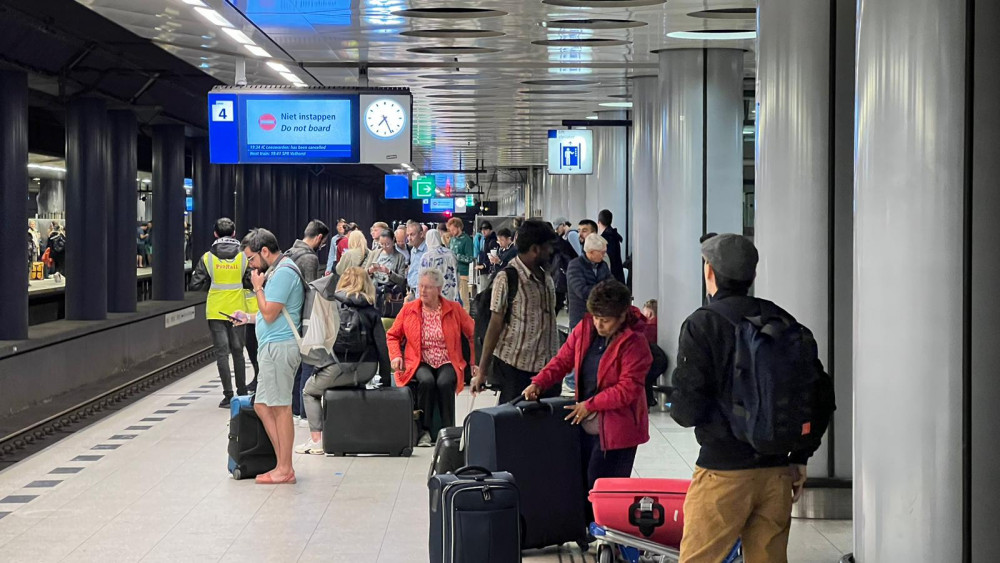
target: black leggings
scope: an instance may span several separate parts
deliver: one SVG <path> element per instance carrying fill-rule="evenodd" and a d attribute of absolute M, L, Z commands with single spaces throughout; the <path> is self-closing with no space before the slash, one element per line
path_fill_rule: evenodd
<path fill-rule="evenodd" d="M 431 432 L 433 423 L 434 405 L 439 407 L 441 423 L 443 428 L 455 426 L 455 392 L 457 384 L 457 375 L 453 366 L 449 363 L 435 369 L 426 364 L 421 364 L 408 385 L 415 388 L 415 410 L 420 410 L 419 426 L 422 432 Z"/>
<path fill-rule="evenodd" d="M 637 447 L 603 451 L 600 444 L 600 437 L 595 435 L 583 434 L 582 445 L 582 454 L 587 483 L 586 494 L 589 498 L 589 491 L 593 489 L 595 481 L 600 478 L 631 478 Z M 588 522 L 593 522 L 593 510 L 588 498 L 586 505 L 587 509 Z"/>

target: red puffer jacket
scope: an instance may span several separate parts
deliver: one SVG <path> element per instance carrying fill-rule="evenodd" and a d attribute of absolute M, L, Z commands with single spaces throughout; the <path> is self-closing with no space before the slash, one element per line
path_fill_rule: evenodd
<path fill-rule="evenodd" d="M 387 334 L 387 341 L 390 358 L 404 357 L 404 371 L 393 374 L 397 385 L 401 387 L 406 386 L 413 377 L 422 360 L 422 301 L 418 299 L 404 305 Z M 474 334 L 474 321 L 459 303 L 441 297 L 442 313 L 442 327 L 449 359 L 457 374 L 456 394 L 464 388 L 464 373 L 466 362 L 462 351 L 461 340 L 463 336 L 469 340 L 471 357 L 475 359 Z"/>
<path fill-rule="evenodd" d="M 652 356 L 643 331 L 644 319 L 638 308 L 631 307 L 625 324 L 603 354 L 598 367 L 598 393 L 585 403 L 588 411 L 599 413 L 601 447 L 604 451 L 634 447 L 649 441 L 648 410 L 643 383 L 652 363 Z M 579 374 L 586 354 L 596 333 L 591 315 L 587 314 L 572 332 L 558 353 L 532 381 L 544 390 L 559 383 L 571 370 Z"/>

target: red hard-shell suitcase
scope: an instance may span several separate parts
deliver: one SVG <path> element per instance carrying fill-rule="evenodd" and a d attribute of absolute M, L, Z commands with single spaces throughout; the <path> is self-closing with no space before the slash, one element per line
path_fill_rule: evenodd
<path fill-rule="evenodd" d="M 671 547 L 679 548 L 683 532 L 683 505 L 691 480 L 627 478 L 603 478 L 597 480 L 589 495 L 596 523 L 604 527 L 640 537 L 645 537 L 654 542 Z"/>

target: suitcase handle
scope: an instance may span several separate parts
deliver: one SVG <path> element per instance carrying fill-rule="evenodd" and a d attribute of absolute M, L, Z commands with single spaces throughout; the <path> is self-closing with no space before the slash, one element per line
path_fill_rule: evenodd
<path fill-rule="evenodd" d="M 547 414 L 552 412 L 552 406 L 541 401 L 541 399 L 534 401 L 530 401 L 524 398 L 522 394 L 509 402 L 509 404 L 516 407 L 522 415 L 525 414 L 540 411 L 545 411 Z"/>
<path fill-rule="evenodd" d="M 629 507 L 629 523 L 634 526 L 638 527 L 641 534 L 646 537 L 651 537 L 657 527 L 662 526 L 665 522 L 665 510 L 663 506 L 650 497 L 644 497 L 639 499 Z"/>
<path fill-rule="evenodd" d="M 474 478 L 475 480 L 480 481 L 484 480 L 492 475 L 492 471 L 480 466 L 465 466 L 453 472 L 456 477 L 460 477 L 472 474 L 478 474 Z"/>

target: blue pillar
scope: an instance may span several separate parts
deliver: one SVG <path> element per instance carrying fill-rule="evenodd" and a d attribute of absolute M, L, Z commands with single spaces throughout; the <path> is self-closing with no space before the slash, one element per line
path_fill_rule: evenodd
<path fill-rule="evenodd" d="M 107 308 L 109 312 L 135 312 L 137 304 L 135 254 L 136 237 L 137 165 L 137 142 L 138 128 L 135 114 L 127 109 L 108 112 L 108 196 L 107 217 L 108 279 L 107 289 L 108 301 Z"/>
<path fill-rule="evenodd" d="M 153 216 L 154 220 L 153 239 L 153 300 L 182 301 L 184 297 L 184 234 L 183 229 L 185 192 L 183 188 L 184 174 L 184 127 L 179 125 L 158 125 L 153 127 L 152 180 L 154 199 Z"/>
<path fill-rule="evenodd" d="M 19 340 L 28 338 L 28 269 L 26 245 L 27 217 L 28 109 L 28 91 L 26 74 L 18 71 L 0 71 L 0 254 L 11 257 L 5 268 L 5 274 L 0 277 L 0 315 L 4 320 L 0 325 L 0 340 Z"/>

